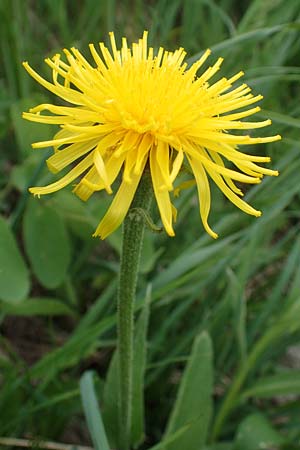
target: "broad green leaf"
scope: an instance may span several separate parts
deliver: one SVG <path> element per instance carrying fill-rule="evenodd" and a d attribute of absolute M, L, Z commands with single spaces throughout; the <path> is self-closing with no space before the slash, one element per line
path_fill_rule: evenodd
<path fill-rule="evenodd" d="M 135 447 L 142 442 L 144 435 L 145 420 L 144 401 L 144 382 L 146 363 L 147 341 L 147 333 L 149 318 L 149 307 L 151 299 L 151 292 L 149 286 L 146 296 L 144 306 L 140 314 L 136 329 L 134 343 L 133 375 L 132 410 L 132 418 L 131 441 L 134 447 Z"/>
<path fill-rule="evenodd" d="M 10 174 L 10 181 L 14 187 L 15 187 L 21 192 L 26 191 L 27 192 L 28 184 L 31 182 L 32 178 L 36 171 L 38 166 L 41 164 L 42 158 L 41 154 L 37 152 L 31 152 L 27 158 L 21 164 L 14 166 Z"/>
<path fill-rule="evenodd" d="M 92 234 L 96 227 L 97 223 L 88 208 L 88 203 L 83 202 L 75 195 L 71 191 L 66 189 L 58 192 L 50 199 L 49 203 L 63 218 L 74 233 L 82 239 L 87 240 L 92 240 Z"/>
<path fill-rule="evenodd" d="M 19 304 L 14 304 L 2 303 L 0 306 L 0 310 L 8 314 L 16 316 L 17 315 L 27 316 L 38 315 L 48 315 L 52 316 L 61 315 L 75 315 L 71 308 L 61 301 L 55 298 L 35 298 L 30 298 Z"/>
<path fill-rule="evenodd" d="M 239 425 L 236 436 L 234 450 L 249 450 L 270 449 L 274 447 L 278 446 L 284 443 L 284 439 L 273 427 L 264 415 L 258 413 L 250 415 Z"/>
<path fill-rule="evenodd" d="M 54 209 L 35 199 L 30 199 L 26 208 L 24 220 L 24 240 L 26 252 L 30 260 L 34 272 L 41 284 L 48 288 L 57 288 L 65 279 L 71 255 L 70 252 L 70 245 L 68 235 L 63 220 Z"/>
<path fill-rule="evenodd" d="M 81 396 L 84 412 L 86 418 L 87 424 L 93 443 L 95 450 L 109 450 L 109 447 L 103 424 L 94 386 L 93 375 L 92 371 L 88 371 L 83 374 L 80 381 L 80 386 Z"/>
<path fill-rule="evenodd" d="M 28 270 L 17 246 L 14 236 L 5 220 L 0 216 L 0 299 L 6 302 L 13 303 L 17 303 L 25 299 L 28 293 L 30 285 Z"/>
<path fill-rule="evenodd" d="M 300 392 L 300 370 L 290 370 L 290 371 L 263 378 L 256 381 L 255 385 L 242 394 L 244 398 L 251 397 L 265 398 L 272 397 L 280 395 L 299 394 Z"/>
<path fill-rule="evenodd" d="M 182 427 L 187 425 L 189 429 L 176 440 L 170 444 L 163 447 L 167 450 L 190 450 L 201 449 L 205 444 L 208 427 L 212 411 L 213 366 L 212 365 L 212 344 L 209 336 L 205 331 L 195 338 L 192 351 L 182 378 L 174 407 L 169 420 L 164 438 L 164 440 Z"/>

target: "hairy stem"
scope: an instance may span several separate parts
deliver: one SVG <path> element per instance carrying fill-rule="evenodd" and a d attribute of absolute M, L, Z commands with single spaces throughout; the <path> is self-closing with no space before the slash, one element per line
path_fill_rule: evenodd
<path fill-rule="evenodd" d="M 119 419 L 121 435 L 120 440 L 121 450 L 128 450 L 130 446 L 131 416 L 132 410 L 132 376 L 133 354 L 134 312 L 134 306 L 138 272 L 144 232 L 145 224 L 144 218 L 133 209 L 141 208 L 149 212 L 152 196 L 151 180 L 148 171 L 145 171 L 141 180 L 130 208 L 124 222 L 123 229 L 123 237 L 118 296 L 118 340 L 119 362 L 120 390 L 120 406 L 119 411 L 120 415 Z"/>

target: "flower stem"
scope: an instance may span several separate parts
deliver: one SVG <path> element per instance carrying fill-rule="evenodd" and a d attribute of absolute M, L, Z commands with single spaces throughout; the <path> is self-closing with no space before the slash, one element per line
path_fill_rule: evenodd
<path fill-rule="evenodd" d="M 134 310 L 134 306 L 138 272 L 144 232 L 145 224 L 144 219 L 133 208 L 141 208 L 149 212 L 152 196 L 151 180 L 147 169 L 145 170 L 130 208 L 124 221 L 123 230 L 123 237 L 118 296 L 118 335 L 120 399 L 119 415 L 120 431 L 120 444 L 122 450 L 128 450 L 130 446 L 131 419 L 132 407 L 132 377 L 133 355 Z"/>

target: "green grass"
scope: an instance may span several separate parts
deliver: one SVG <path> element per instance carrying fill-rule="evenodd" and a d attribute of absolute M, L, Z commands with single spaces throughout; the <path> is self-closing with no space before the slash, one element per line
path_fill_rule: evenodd
<path fill-rule="evenodd" d="M 54 99 L 31 80 L 20 63 L 26 59 L 40 72 L 46 74 L 43 59 L 65 47 L 76 46 L 87 55 L 87 43 L 107 40 L 107 32 L 114 29 L 118 38 L 125 34 L 131 39 L 137 39 L 145 28 L 149 30 L 151 44 L 173 49 L 181 45 L 187 50 L 190 63 L 208 46 L 213 50 L 213 58 L 225 56 L 223 75 L 245 70 L 245 79 L 255 92 L 265 95 L 259 118 L 271 117 L 273 123 L 267 133 L 282 133 L 283 141 L 247 150 L 272 155 L 272 167 L 281 171 L 278 178 L 269 178 L 247 191 L 246 198 L 264 214 L 258 220 L 237 210 L 214 188 L 210 222 L 221 237 L 215 242 L 202 230 L 194 189 L 184 191 L 176 201 L 179 213 L 175 238 L 146 231 L 138 293 L 137 316 L 143 317 L 145 293 L 152 289 L 145 372 L 145 420 L 137 405 L 138 449 L 182 450 L 187 435 L 195 436 L 183 421 L 196 417 L 203 429 L 202 450 L 257 450 L 262 442 L 269 442 L 269 448 L 300 450 L 299 412 L 300 408 L 299 362 L 300 344 L 300 240 L 300 182 L 299 104 L 300 92 L 300 4 L 293 0 L 254 0 L 246 2 L 222 0 L 95 1 L 44 0 L 40 1 L 0 0 L 0 135 L 1 141 L 0 164 L 0 267 L 10 267 L 9 277 L 0 276 L 0 437 L 26 438 L 105 447 L 100 429 L 95 424 L 109 399 L 108 386 L 114 386 L 112 366 L 108 372 L 116 341 L 116 278 L 118 270 L 121 236 L 120 229 L 104 242 L 90 238 L 109 200 L 100 194 L 83 205 L 68 189 L 38 201 L 28 198 L 27 187 L 50 179 L 43 162 L 47 152 L 31 150 L 30 143 L 53 135 L 52 127 L 27 123 L 20 119 L 20 113 L 31 105 Z M 198 373 L 205 387 L 213 381 L 213 401 L 208 400 L 197 386 Z M 208 423 L 199 419 L 198 405 L 202 398 L 207 407 Z M 104 412 L 103 421 L 111 444 L 113 433 Z M 183 450 L 198 450 L 191 442 Z M 199 361 L 203 356 L 207 362 L 205 370 Z M 291 357 L 293 348 L 299 355 Z"/>

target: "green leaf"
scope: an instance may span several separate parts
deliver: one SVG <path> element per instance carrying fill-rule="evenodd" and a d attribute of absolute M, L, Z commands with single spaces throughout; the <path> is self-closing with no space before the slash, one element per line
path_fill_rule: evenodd
<path fill-rule="evenodd" d="M 239 425 L 236 436 L 234 450 L 251 450 L 268 449 L 281 445 L 284 441 L 283 437 L 275 430 L 267 419 L 260 413 L 250 415 Z"/>
<path fill-rule="evenodd" d="M 254 42 L 266 39 L 268 37 L 274 34 L 284 30 L 289 31 L 293 31 L 299 27 L 299 23 L 286 23 L 268 27 L 266 27 L 248 31 L 244 33 L 236 34 L 235 36 L 231 37 L 211 46 L 211 50 L 215 53 L 220 52 L 226 50 L 232 50 L 236 45 L 240 46 L 243 44 L 250 42 Z M 199 52 L 192 57 L 187 60 L 190 65 L 199 59 L 202 56 L 203 52 Z"/>
<path fill-rule="evenodd" d="M 88 208 L 88 204 L 82 201 L 75 195 L 69 190 L 63 190 L 56 193 L 55 196 L 52 196 L 49 202 L 52 207 L 60 214 L 74 233 L 82 239 L 87 240 L 92 240 L 92 234 L 97 224 L 97 220 L 95 220 L 93 216 L 90 212 Z"/>
<path fill-rule="evenodd" d="M 140 272 L 144 274 L 149 273 L 154 268 L 157 261 L 161 255 L 164 250 L 161 246 L 159 249 L 155 249 L 155 244 L 154 246 L 155 238 L 155 237 L 153 233 L 145 233 L 144 241 L 143 245 L 143 249 L 141 257 L 140 266 Z"/>
<path fill-rule="evenodd" d="M 134 343 L 133 377 L 133 386 L 132 415 L 131 441 L 134 447 L 138 446 L 143 441 L 144 435 L 144 426 L 145 428 L 144 419 L 145 414 L 144 407 L 144 382 L 146 363 L 147 341 L 147 332 L 149 320 L 149 316 L 151 297 L 151 286 L 147 290 L 144 306 L 140 314 L 136 329 Z"/>
<path fill-rule="evenodd" d="M 180 429 L 175 432 L 171 434 L 166 438 L 162 441 L 155 445 L 150 448 L 149 450 L 163 450 L 165 449 L 167 444 L 170 444 L 177 440 L 177 439 L 189 429 L 189 425 L 187 425 L 180 428 Z"/>
<path fill-rule="evenodd" d="M 77 332 L 76 330 L 70 338 L 61 347 L 57 347 L 53 350 L 49 352 L 34 365 L 29 370 L 26 374 L 27 377 L 29 372 L 32 377 L 41 378 L 56 378 L 56 374 L 68 368 L 77 365 L 85 358 L 94 352 L 99 346 L 99 337 L 112 328 L 115 324 L 115 317 L 106 317 L 92 326 L 84 327 Z"/>
<path fill-rule="evenodd" d="M 39 298 L 30 298 L 19 304 L 14 304 L 2 303 L 0 306 L 0 310 L 7 314 L 14 315 L 20 315 L 25 316 L 40 315 L 44 316 L 45 315 L 55 316 L 60 315 L 74 315 L 74 313 L 66 304 L 59 300 L 55 298 Z"/>
<path fill-rule="evenodd" d="M 103 419 L 111 448 L 116 448 L 119 441 L 119 411 L 118 407 L 119 397 L 119 361 L 117 349 L 113 355 L 109 366 L 104 387 L 103 396 L 104 407 L 103 412 Z"/>
<path fill-rule="evenodd" d="M 300 392 L 300 370 L 290 370 L 290 371 L 259 379 L 255 384 L 255 385 L 242 394 L 244 398 L 252 397 L 265 398 L 272 397 L 280 395 L 299 394 Z"/>
<path fill-rule="evenodd" d="M 212 446 L 204 447 L 203 446 L 203 450 L 233 450 L 233 443 L 231 442 L 221 442 L 219 443 L 213 444 Z"/>
<path fill-rule="evenodd" d="M 14 237 L 9 227 L 4 219 L 0 216 L 0 295 L 0 299 L 6 302 L 16 303 L 25 299 L 28 293 L 30 287 L 28 270 L 21 255 Z"/>
<path fill-rule="evenodd" d="M 41 155 L 37 152 L 31 152 L 27 158 L 20 164 L 13 167 L 10 176 L 10 181 L 15 188 L 21 192 L 26 191 L 26 195 L 27 193 L 28 185 L 36 171 L 38 166 L 40 165 L 42 160 Z"/>
<path fill-rule="evenodd" d="M 109 450 L 109 447 L 98 404 L 94 387 L 93 374 L 90 370 L 82 375 L 80 382 L 80 386 L 81 396 L 84 412 L 86 419 L 89 431 L 92 439 L 95 450 Z"/>
<path fill-rule="evenodd" d="M 70 252 L 70 245 L 68 235 L 63 221 L 56 211 L 42 202 L 35 199 L 30 199 L 26 208 L 24 220 L 24 240 L 26 252 L 30 260 L 34 272 L 41 284 L 50 289 L 58 287 L 65 279 L 71 255 Z"/>
<path fill-rule="evenodd" d="M 195 338 L 192 351 L 182 378 L 174 407 L 170 417 L 164 439 L 165 440 L 173 433 L 182 427 L 188 425 L 188 430 L 172 443 L 163 447 L 167 450 L 190 450 L 201 449 L 205 443 L 209 423 L 212 411 L 212 398 L 213 378 L 212 355 L 212 344 L 209 336 L 205 331 Z"/>
<path fill-rule="evenodd" d="M 268 118 L 272 120 L 272 122 L 280 124 L 290 126 L 288 127 L 293 127 L 300 128 L 300 120 L 296 118 L 291 117 L 288 115 L 279 113 L 274 111 L 266 110 L 261 110 L 258 115 L 260 117 L 264 119 Z"/>
<path fill-rule="evenodd" d="M 166 270 L 158 273 L 153 283 L 153 291 L 156 295 L 167 292 L 167 287 L 181 279 L 183 275 L 197 266 L 206 262 L 212 257 L 218 254 L 224 254 L 230 248 L 231 248 L 236 237 L 234 234 L 218 242 L 214 242 L 208 245 L 197 248 L 193 245 L 193 247 L 183 252 L 170 264 Z"/>

